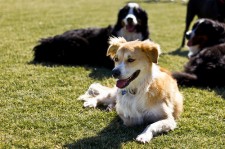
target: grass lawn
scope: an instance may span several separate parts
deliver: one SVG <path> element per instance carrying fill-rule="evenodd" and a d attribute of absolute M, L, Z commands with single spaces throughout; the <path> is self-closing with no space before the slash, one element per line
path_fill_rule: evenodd
<path fill-rule="evenodd" d="M 72 66 L 54 66 L 50 67 L 41 65 L 34 65 L 30 63 L 33 58 L 33 54 L 32 49 L 40 38 L 59 34 L 70 29 L 92 27 L 104 27 L 115 22 L 118 10 L 128 1 L 124 0 L 117 1 L 109 0 L 0 0 L 0 89 L 0 148 L 80 148 L 84 149 L 93 148 L 111 148 L 115 149 L 122 148 L 126 149 L 135 148 L 206 148 L 225 148 L 225 88 L 194 88 L 179 87 L 185 98 L 184 107 L 184 112 L 181 118 L 178 122 L 178 128 L 167 134 L 163 134 L 156 137 L 148 144 L 139 144 L 134 139 L 139 133 L 143 131 L 144 127 L 140 127 L 128 128 L 123 126 L 115 111 L 111 112 L 106 112 L 103 108 L 91 109 L 85 109 L 82 107 L 83 103 L 76 98 L 85 92 L 90 84 L 94 82 L 99 82 L 108 86 L 113 86 L 114 80 L 111 76 L 110 71 L 100 68 L 96 68 Z M 186 6 L 179 1 L 173 3 L 164 1 L 160 3 L 139 1 L 140 5 L 146 10 L 149 16 L 149 25 L 151 33 L 151 39 L 161 45 L 162 50 L 165 54 L 160 57 L 159 62 L 160 65 L 167 68 L 172 71 L 178 70 L 182 70 L 184 64 L 187 60 L 186 56 L 187 52 L 187 48 L 183 48 L 180 53 L 171 53 L 179 47 L 183 33 L 185 16 Z"/>

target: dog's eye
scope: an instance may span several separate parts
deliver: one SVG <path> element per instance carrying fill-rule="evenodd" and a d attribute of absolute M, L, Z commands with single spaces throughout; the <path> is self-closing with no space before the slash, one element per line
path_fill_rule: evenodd
<path fill-rule="evenodd" d="M 114 59 L 115 62 L 118 62 L 119 60 L 116 56 Z"/>
<path fill-rule="evenodd" d="M 130 58 L 129 57 L 127 61 L 130 63 L 135 61 L 135 59 Z"/>

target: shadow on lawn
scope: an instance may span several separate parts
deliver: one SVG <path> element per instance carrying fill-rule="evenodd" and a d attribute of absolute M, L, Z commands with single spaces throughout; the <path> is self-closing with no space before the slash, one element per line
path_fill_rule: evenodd
<path fill-rule="evenodd" d="M 212 88 L 204 87 L 200 87 L 200 89 L 205 90 L 213 91 L 222 98 L 223 98 L 224 101 L 225 99 L 225 87 L 210 87 Z"/>
<path fill-rule="evenodd" d="M 89 66 L 89 69 L 92 69 L 91 74 L 90 72 L 89 77 L 94 78 L 92 79 L 102 80 L 104 78 L 108 78 L 112 76 L 111 70 L 103 68 L 90 68 Z"/>
<path fill-rule="evenodd" d="M 75 65 L 63 64 L 59 64 L 47 62 L 42 62 L 42 63 L 31 61 L 32 62 L 28 62 L 28 64 L 36 65 L 40 65 L 48 67 L 56 67 L 61 66 L 70 67 L 74 67 L 78 66 L 79 67 L 83 67 L 87 70 L 89 70 L 92 72 L 89 74 L 89 78 L 90 77 L 94 79 L 101 80 L 104 78 L 108 78 L 112 76 L 111 71 L 111 70 L 106 68 L 100 67 L 93 67 L 86 65 Z"/>
<path fill-rule="evenodd" d="M 213 90 L 225 100 L 225 87 L 219 87 L 221 88 L 215 87 L 217 88 L 212 88 Z"/>
<path fill-rule="evenodd" d="M 225 100 L 225 87 L 220 87 L 222 86 L 218 87 L 214 87 L 202 86 L 198 85 L 200 86 L 188 86 L 182 85 L 178 87 L 187 88 L 196 88 L 202 90 L 211 91 L 209 92 L 213 91 L 219 96 L 224 99 L 222 100 Z"/>
<path fill-rule="evenodd" d="M 162 54 L 167 55 L 175 55 L 183 57 L 187 57 L 188 53 L 188 50 L 183 49 L 179 48 L 177 49 L 176 49 L 170 52 L 166 53 L 162 53 Z"/>
<path fill-rule="evenodd" d="M 96 136 L 82 139 L 70 144 L 66 144 L 63 146 L 64 148 L 73 149 L 82 148 L 87 149 L 91 148 L 108 149 L 112 148 L 115 149 L 120 149 L 122 144 L 128 141 L 134 140 L 140 132 L 141 133 L 144 129 L 144 127 L 143 126 L 135 127 L 127 127 L 122 124 L 122 122 L 118 116 L 114 118 L 109 125 L 105 128 Z"/>

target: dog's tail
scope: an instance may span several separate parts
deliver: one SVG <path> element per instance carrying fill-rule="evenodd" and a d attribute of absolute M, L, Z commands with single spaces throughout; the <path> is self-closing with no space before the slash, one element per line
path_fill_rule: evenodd
<path fill-rule="evenodd" d="M 173 78 L 177 80 L 177 82 L 179 85 L 190 86 L 195 86 L 199 84 L 198 81 L 198 79 L 196 75 L 183 72 L 173 72 L 172 75 Z"/>

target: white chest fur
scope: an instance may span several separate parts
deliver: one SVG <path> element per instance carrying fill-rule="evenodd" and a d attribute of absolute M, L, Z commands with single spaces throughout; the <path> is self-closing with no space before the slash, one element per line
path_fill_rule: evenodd
<path fill-rule="evenodd" d="M 127 91 L 128 92 L 124 94 L 122 90 L 118 90 L 119 93 L 117 95 L 117 100 L 116 109 L 118 113 L 123 115 L 125 117 L 141 117 L 142 110 L 141 110 L 143 106 L 145 103 L 139 101 L 138 103 L 138 98 L 145 98 L 145 97 L 136 94 L 132 94 Z M 140 108 L 140 109 L 138 108 L 139 106 Z"/>
<path fill-rule="evenodd" d="M 195 54 L 199 52 L 200 48 L 199 50 L 199 45 L 197 45 L 189 47 L 188 59 L 189 58 L 190 58 L 195 55 Z"/>
<path fill-rule="evenodd" d="M 116 110 L 118 114 L 121 118 L 123 121 L 125 125 L 134 125 L 141 124 L 145 121 L 147 120 L 150 121 L 154 121 L 160 117 L 161 117 L 161 112 L 158 110 L 162 109 L 160 104 L 150 108 L 148 105 L 147 100 L 148 97 L 147 94 L 148 93 L 140 92 L 136 94 L 132 94 L 128 92 L 127 93 L 123 95 L 122 92 L 122 90 L 118 89 L 117 99 Z"/>

